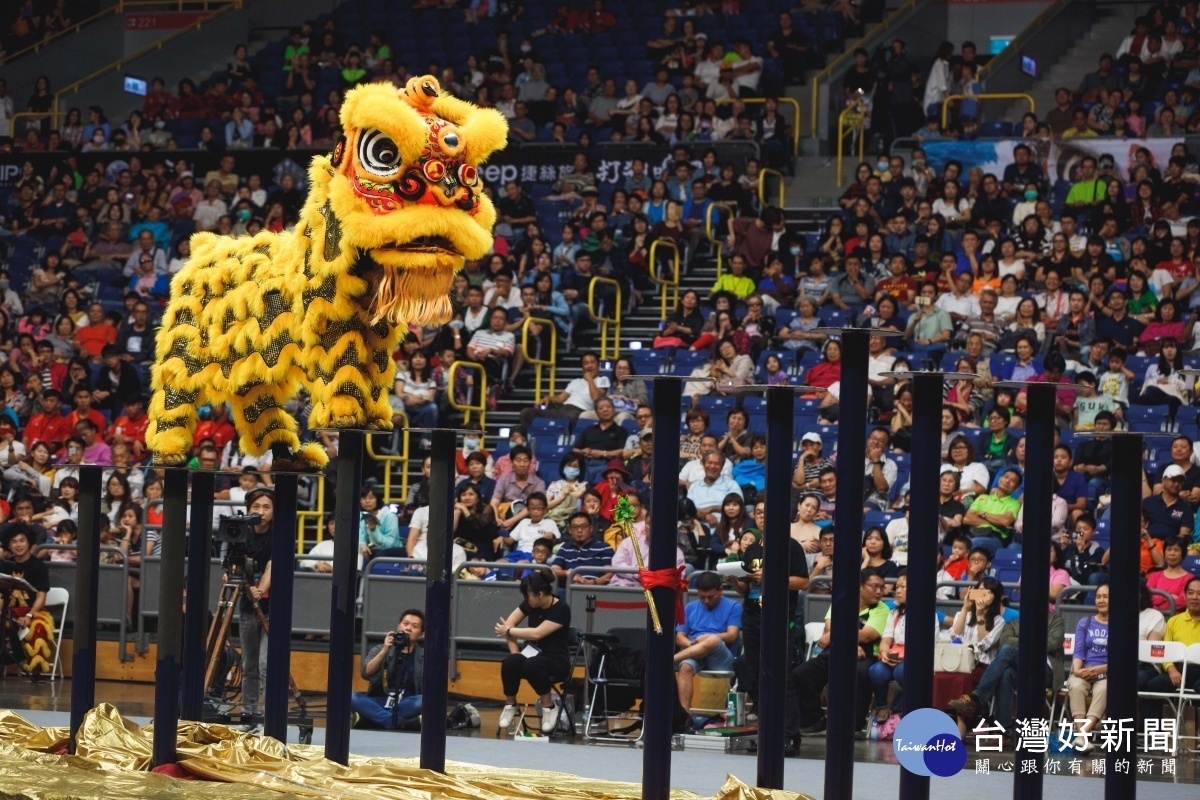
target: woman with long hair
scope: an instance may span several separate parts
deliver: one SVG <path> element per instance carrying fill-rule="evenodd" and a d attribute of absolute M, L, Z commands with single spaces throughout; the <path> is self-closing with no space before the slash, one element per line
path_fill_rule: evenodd
<path fill-rule="evenodd" d="M 1018 302 L 1015 315 L 1007 329 L 1018 334 L 1023 334 L 1035 340 L 1034 347 L 1039 350 L 1045 339 L 1046 333 L 1045 326 L 1040 317 L 1040 311 L 1035 300 L 1030 297 L 1025 297 Z"/>
<path fill-rule="evenodd" d="M 1069 243 L 1066 236 L 1060 232 L 1054 235 L 1051 241 L 1049 253 L 1036 259 L 1037 266 L 1033 278 L 1035 283 L 1044 284 L 1048 273 L 1053 271 L 1057 273 L 1063 281 L 1076 278 L 1075 271 L 1078 265 L 1078 260 L 1070 250 Z"/>
<path fill-rule="evenodd" d="M 653 341 L 652 346 L 656 349 L 665 347 L 688 348 L 696 341 L 704 324 L 704 320 L 699 311 L 699 294 L 694 290 L 688 289 L 681 294 L 675 310 L 669 314 L 660 333 Z"/>
<path fill-rule="evenodd" d="M 893 548 L 887 535 L 881 527 L 873 526 L 864 533 L 862 540 L 861 560 L 861 569 L 872 569 L 886 580 L 896 578 L 899 573 L 899 566 L 892 560 Z M 890 590 L 884 591 L 890 594 Z"/>
<path fill-rule="evenodd" d="M 898 574 L 894 587 L 895 606 L 889 616 L 880 640 L 879 660 L 870 666 L 868 673 L 873 690 L 875 722 L 882 723 L 893 714 L 903 715 L 904 660 L 906 625 L 907 576 L 903 571 Z M 888 703 L 888 690 L 892 681 L 897 682 L 901 688 L 894 698 L 889 710 Z"/>
<path fill-rule="evenodd" d="M 555 577 L 540 571 L 530 571 L 521 581 L 520 590 L 524 599 L 517 608 L 495 626 L 495 635 L 506 642 L 509 652 L 501 664 L 501 678 L 506 701 L 498 722 L 500 730 L 506 733 L 516 717 L 518 692 L 522 681 L 528 682 L 540 699 L 541 731 L 548 735 L 555 732 L 561 711 L 552 693 L 552 680 L 567 677 L 570 669 L 569 654 L 569 632 L 572 616 L 569 606 L 557 597 Z M 527 619 L 529 623 L 524 627 L 517 626 Z"/>
<path fill-rule="evenodd" d="M 26 486 L 32 489 L 36 489 L 41 496 L 50 497 L 56 470 L 53 464 L 51 450 L 45 442 L 39 440 L 32 443 L 28 451 L 20 461 L 4 470 L 4 477 L 15 486 Z M 5 373 L 1 370 L 0 375 Z"/>
<path fill-rule="evenodd" d="M 113 528 L 120 531 L 121 536 L 118 545 L 129 566 L 128 587 L 125 596 L 125 615 L 127 619 L 132 619 L 135 590 L 140 589 L 140 568 L 143 558 L 154 554 L 161 535 L 156 531 L 144 531 L 143 526 L 143 511 L 140 505 L 126 499 L 113 513 Z"/>
<path fill-rule="evenodd" d="M 1130 272 L 1127 280 L 1126 301 L 1126 313 L 1145 325 L 1149 324 L 1155 317 L 1159 301 L 1157 296 L 1149 286 L 1146 276 L 1142 271 L 1135 269 Z"/>
<path fill-rule="evenodd" d="M 982 390 L 977 390 L 974 379 L 960 379 L 951 384 L 947 384 L 944 389 L 944 402 L 955 414 L 960 424 L 975 427 L 979 425 L 979 419 L 984 403 L 984 398 Z M 962 358 L 956 366 L 956 371 L 962 373 L 971 373 L 975 372 L 969 359 Z"/>
<path fill-rule="evenodd" d="M 1181 405 L 1189 401 L 1189 392 L 1188 383 L 1179 372 L 1183 367 L 1182 354 L 1177 340 L 1170 338 L 1162 339 L 1161 348 L 1155 363 L 1150 364 L 1145 374 L 1140 394 L 1131 398 L 1131 402 L 1141 405 L 1170 405 L 1170 415 L 1173 420 Z"/>
<path fill-rule="evenodd" d="M 862 162 L 855 168 L 854 179 L 840 197 L 838 202 L 846 211 L 850 211 L 858 199 L 866 196 L 866 184 L 873 174 L 872 166 L 866 162 Z M 830 220 L 837 219 L 836 215 Z"/>
<path fill-rule="evenodd" d="M 844 222 L 840 216 L 834 215 L 830 219 L 825 230 L 820 237 L 820 251 L 828 258 L 831 265 L 835 268 L 844 259 L 846 252 L 846 237 L 847 233 Z"/>
<path fill-rule="evenodd" d="M 101 511 L 109 520 L 111 525 L 115 527 L 120 526 L 120 517 L 123 507 L 128 503 L 132 502 L 132 492 L 128 479 L 124 474 L 114 471 L 109 477 L 105 485 L 105 493 L 102 498 Z"/>
<path fill-rule="evenodd" d="M 962 229 L 971 222 L 971 210 L 968 200 L 960 195 L 960 191 L 957 182 L 947 180 L 942 189 L 942 195 L 933 202 L 933 213 L 942 215 L 946 221 L 946 226 L 951 229 Z"/>
<path fill-rule="evenodd" d="M 474 558 L 483 561 L 495 560 L 502 543 L 492 506 L 483 502 L 474 484 L 468 483 L 462 487 L 454 506 L 453 530 L 455 538 L 463 540 L 474 547 Z"/>
<path fill-rule="evenodd" d="M 963 644 L 973 646 L 977 664 L 984 665 L 990 664 L 998 650 L 1000 634 L 1005 623 L 1003 615 L 1003 588 L 999 581 L 992 577 L 985 577 L 972 588 L 964 593 L 963 606 L 955 615 L 952 630 L 954 636 L 960 638 Z"/>
<path fill-rule="evenodd" d="M 984 290 L 989 289 L 999 296 L 1001 288 L 1001 277 L 998 270 L 998 266 L 995 256 L 990 253 L 981 257 L 978 262 L 978 269 L 972 287 L 971 292 L 978 298 Z"/>
<path fill-rule="evenodd" d="M 722 502 L 720 516 L 710 541 L 710 548 L 718 559 L 732 546 L 738 542 L 744 530 L 753 523 L 747 513 L 743 496 L 731 492 L 725 496 Z"/>

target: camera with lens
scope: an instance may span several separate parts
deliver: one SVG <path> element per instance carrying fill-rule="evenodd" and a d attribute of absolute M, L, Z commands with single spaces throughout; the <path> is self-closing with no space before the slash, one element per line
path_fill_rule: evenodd
<path fill-rule="evenodd" d="M 396 631 L 389 634 L 392 642 L 392 649 L 389 655 L 389 664 L 387 672 L 388 676 L 399 677 L 398 662 L 402 652 L 410 645 L 411 639 L 408 633 L 403 631 Z M 384 705 L 386 709 L 392 710 L 398 701 L 403 698 L 403 688 L 384 686 L 387 691 L 387 695 Z"/>
<path fill-rule="evenodd" d="M 244 582 L 248 576 L 253 576 L 254 570 L 253 559 L 250 555 L 248 545 L 255 533 L 255 528 L 262 523 L 262 515 L 250 515 L 239 514 L 231 516 L 220 516 L 214 538 L 214 542 L 226 545 L 222 566 L 229 575 L 230 582 Z"/>

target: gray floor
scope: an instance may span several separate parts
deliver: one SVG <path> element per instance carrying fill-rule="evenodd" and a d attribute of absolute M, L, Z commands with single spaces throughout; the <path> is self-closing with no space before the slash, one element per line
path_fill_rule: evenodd
<path fill-rule="evenodd" d="M 642 750 L 630 747 L 516 742 L 498 739 L 455 736 L 448 740 L 447 757 L 454 761 L 514 768 L 564 771 L 584 777 L 639 782 L 642 768 Z M 752 785 L 755 778 L 755 759 L 746 755 L 683 751 L 672 753 L 672 786 L 708 797 L 716 793 L 729 773 Z M 965 800 L 969 798 L 1003 798 L 1011 795 L 1012 778 L 1003 774 L 977 775 L 970 766 L 956 777 L 931 780 L 931 800 Z M 351 731 L 351 750 L 355 755 L 402 758 L 418 755 L 419 734 L 355 730 Z M 812 756 L 786 760 L 785 789 L 822 799 L 824 778 L 823 741 L 815 739 L 805 741 L 806 751 L 812 741 Z M 855 798 L 878 800 L 890 795 L 898 784 L 899 768 L 892 763 L 855 763 Z M 1101 778 L 1046 776 L 1044 780 L 1045 798 L 1100 797 L 1105 789 Z M 1196 800 L 1198 793 L 1196 783 L 1170 783 L 1159 780 L 1138 782 L 1143 792 L 1152 792 L 1155 800 Z M 42 726 L 66 726 L 70 720 L 65 712 L 21 711 L 22 717 Z M 314 729 L 314 744 L 324 744 L 324 728 Z M 145 725 L 151 720 L 131 715 L 130 720 Z M 289 741 L 296 741 L 297 729 L 289 729 Z"/>

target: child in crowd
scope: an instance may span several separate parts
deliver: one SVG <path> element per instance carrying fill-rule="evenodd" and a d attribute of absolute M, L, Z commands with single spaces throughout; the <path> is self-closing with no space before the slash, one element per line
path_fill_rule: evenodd
<path fill-rule="evenodd" d="M 1103 411 L 1109 411 L 1120 419 L 1122 415 L 1122 408 L 1111 395 L 1097 393 L 1097 379 L 1093 373 L 1085 371 L 1078 374 L 1074 381 L 1081 386 L 1077 394 L 1074 407 L 1075 423 L 1075 429 L 1081 431 L 1094 431 L 1096 415 Z"/>

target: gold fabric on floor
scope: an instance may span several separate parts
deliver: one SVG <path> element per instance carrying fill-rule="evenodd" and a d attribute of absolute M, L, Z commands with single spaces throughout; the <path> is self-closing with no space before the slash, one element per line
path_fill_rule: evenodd
<path fill-rule="evenodd" d="M 435 796 L 449 800 L 533 800 L 551 796 L 564 800 L 640 800 L 640 784 L 598 780 L 551 772 L 505 769 L 449 761 L 448 776 L 420 769 L 416 758 L 398 759 L 353 757 L 348 768 L 324 759 L 322 748 L 298 745 L 287 747 L 272 738 L 242 734 L 224 725 L 183 722 L 179 727 L 178 750 L 180 767 L 204 780 L 176 780 L 150 772 L 153 726 L 141 727 L 123 719 L 113 706 L 103 703 L 86 716 L 79 737 L 76 756 L 52 755 L 67 746 L 67 728 L 40 728 L 10 711 L 0 711 L 0 787 L 0 796 L 45 800 L 86 800 L 114 797 L 181 800 L 208 798 L 242 798 L 249 800 L 277 800 L 282 797 L 386 798 L 390 800 L 428 800 Z M 713 800 L 791 800 L 807 796 L 751 788 L 730 775 Z M 701 800 L 697 794 L 674 790 L 671 800 Z"/>

